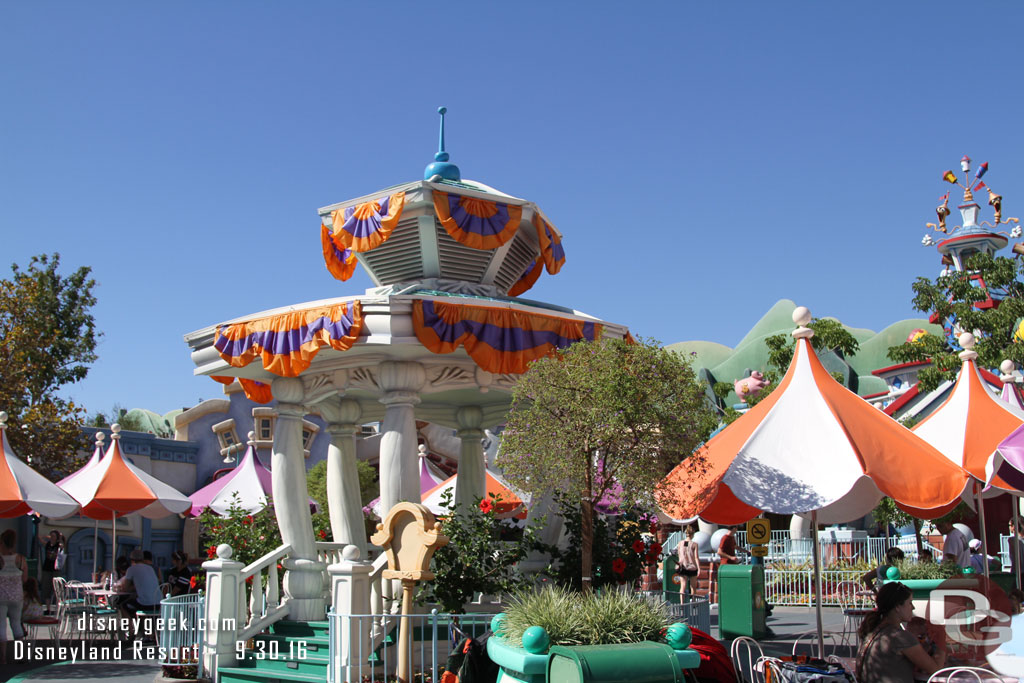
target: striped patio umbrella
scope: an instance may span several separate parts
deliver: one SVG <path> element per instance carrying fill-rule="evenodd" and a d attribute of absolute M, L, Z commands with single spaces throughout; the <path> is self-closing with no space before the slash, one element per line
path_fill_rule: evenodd
<path fill-rule="evenodd" d="M 664 514 L 676 520 L 699 516 L 711 522 L 736 524 L 757 516 L 760 511 L 811 516 L 817 596 L 821 595 L 817 526 L 820 522 L 844 522 L 867 515 L 885 494 L 914 515 L 938 514 L 956 505 L 968 484 L 970 475 L 917 436 L 837 382 L 822 365 L 811 347 L 810 312 L 801 306 L 793 314 L 796 342 L 790 367 L 776 389 L 675 468 L 660 484 L 655 496 Z M 816 601 L 820 649 L 822 645 L 820 598 Z"/>
<path fill-rule="evenodd" d="M 58 518 L 68 517 L 76 512 L 79 507 L 78 503 L 57 486 L 17 457 L 7 440 L 6 429 L 7 412 L 0 412 L 0 483 L 0 517 L 11 518 L 34 512 L 47 517 Z"/>
<path fill-rule="evenodd" d="M 112 426 L 112 442 L 102 460 L 90 467 L 84 468 L 61 487 L 82 505 L 81 514 L 92 519 L 111 519 L 113 528 L 112 559 L 116 559 L 116 517 L 136 512 L 150 520 L 185 512 L 190 509 L 191 503 L 187 496 L 127 461 L 122 455 L 119 446 L 120 426 L 116 424 Z"/>
<path fill-rule="evenodd" d="M 1003 491 L 992 491 L 990 495 L 996 495 L 1014 488 L 998 475 L 990 477 L 986 472 L 1001 441 L 1024 423 L 1024 411 L 998 398 L 985 386 L 975 362 L 978 354 L 973 350 L 975 339 L 973 334 L 963 333 L 958 340 L 963 349 L 959 355 L 963 363 L 950 395 L 944 403 L 926 418 L 913 427 L 912 431 L 937 449 L 952 463 L 959 465 L 974 478 L 973 486 L 979 518 L 984 557 L 988 551 L 982 492 L 986 485 Z M 987 561 L 984 574 L 989 574 Z"/>
<path fill-rule="evenodd" d="M 63 488 L 66 484 L 93 468 L 99 463 L 103 456 L 103 443 L 105 436 L 102 431 L 98 431 L 95 436 L 96 440 L 93 454 L 90 459 L 82 468 L 57 483 L 58 486 Z M 94 520 L 94 541 L 93 564 L 92 574 L 96 574 L 97 570 L 98 554 L 98 520 Z"/>
<path fill-rule="evenodd" d="M 1012 492 L 1019 498 L 1024 489 L 1024 426 L 1018 428 L 1003 440 L 986 466 L 986 483 L 990 483 L 996 475 L 1016 490 Z M 1015 386 L 1013 372 L 1016 366 L 1012 360 L 1004 360 L 1000 367 L 1003 373 L 1000 379 L 1004 382 L 1000 399 L 1017 409 L 1024 411 L 1019 392 Z M 1015 556 L 1013 562 L 1016 588 L 1021 588 L 1020 564 L 1023 558 L 1019 556 L 1019 543 L 1012 543 L 1012 551 Z M 1014 500 L 1012 507 L 1012 517 L 1014 528 L 1019 528 L 1019 500 Z"/>

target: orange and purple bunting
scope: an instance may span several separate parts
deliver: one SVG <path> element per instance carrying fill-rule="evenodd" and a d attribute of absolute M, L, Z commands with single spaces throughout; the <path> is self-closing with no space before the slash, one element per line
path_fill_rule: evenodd
<path fill-rule="evenodd" d="M 332 225 L 332 232 L 331 236 L 339 250 L 349 249 L 362 253 L 375 248 L 388 239 L 399 222 L 405 202 L 405 192 L 399 192 L 387 197 L 334 211 L 331 215 Z"/>
<path fill-rule="evenodd" d="M 321 240 L 325 264 L 329 272 L 338 280 L 345 281 L 351 278 L 354 273 L 357 262 L 354 251 L 347 248 L 339 248 L 331 237 L 330 232 L 326 226 L 321 226 Z"/>
<path fill-rule="evenodd" d="M 280 376 L 295 377 L 308 368 L 321 347 L 328 346 L 339 351 L 349 350 L 357 340 L 362 329 L 363 319 L 360 301 L 356 301 L 290 312 L 224 326 L 217 329 L 214 345 L 222 358 L 233 367 L 244 367 L 260 356 L 265 370 Z"/>
<path fill-rule="evenodd" d="M 532 288 L 538 279 L 543 269 L 544 265 L 540 257 L 539 257 L 527 267 L 520 278 L 508 291 L 508 296 L 516 297 Z"/>
<path fill-rule="evenodd" d="M 449 235 L 458 242 L 472 248 L 484 250 L 498 248 L 513 238 L 522 216 L 522 207 L 433 190 L 433 201 L 437 217 Z"/>
<path fill-rule="evenodd" d="M 561 238 L 542 217 L 535 213 L 533 217 L 533 222 L 536 229 L 541 250 L 541 257 L 549 274 L 557 274 L 565 263 L 565 253 L 561 243 Z"/>
<path fill-rule="evenodd" d="M 416 300 L 412 312 L 414 330 L 418 339 L 428 350 L 439 354 L 452 353 L 462 346 L 478 366 L 489 372 L 497 374 L 523 374 L 531 362 L 581 340 L 591 341 L 600 338 L 603 328 L 601 324 L 509 309 L 432 300 Z"/>

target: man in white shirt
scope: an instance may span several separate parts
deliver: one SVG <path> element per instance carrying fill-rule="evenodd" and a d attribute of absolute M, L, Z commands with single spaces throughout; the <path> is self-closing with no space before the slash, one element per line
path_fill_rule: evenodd
<path fill-rule="evenodd" d="M 127 592 L 134 588 L 135 596 L 119 604 L 119 608 L 129 617 L 134 617 L 137 611 L 151 611 L 156 609 L 162 598 L 159 588 L 159 583 L 153 567 L 144 562 L 144 554 L 141 549 L 137 548 L 131 552 L 130 557 L 132 563 L 125 575 L 115 586 L 115 590 Z"/>
<path fill-rule="evenodd" d="M 970 567 L 970 553 L 967 540 L 964 534 L 953 526 L 952 522 L 946 521 L 936 523 L 937 530 L 945 536 L 945 540 L 943 548 L 943 561 L 952 561 L 962 568 Z"/>

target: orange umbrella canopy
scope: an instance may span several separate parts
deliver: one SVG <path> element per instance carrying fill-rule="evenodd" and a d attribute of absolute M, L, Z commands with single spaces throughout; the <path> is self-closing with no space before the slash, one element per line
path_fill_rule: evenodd
<path fill-rule="evenodd" d="M 698 516 L 715 523 L 733 524 L 745 521 L 764 511 L 783 514 L 818 512 L 818 520 L 825 523 L 844 522 L 869 514 L 883 495 L 891 497 L 905 510 L 922 517 L 939 516 L 959 503 L 970 475 L 910 431 L 838 383 L 821 364 L 809 342 L 814 332 L 804 326 L 811 317 L 802 306 L 793 315 L 800 326 L 792 335 L 797 339 L 792 361 L 782 381 L 773 392 L 676 467 L 660 484 L 656 496 L 663 513 L 678 520 Z"/>

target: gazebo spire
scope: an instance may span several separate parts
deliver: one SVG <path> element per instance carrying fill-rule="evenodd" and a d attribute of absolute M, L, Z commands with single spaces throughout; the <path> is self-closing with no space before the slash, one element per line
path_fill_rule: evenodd
<path fill-rule="evenodd" d="M 445 141 L 444 116 L 448 109 L 444 106 L 437 108 L 440 115 L 439 146 L 438 152 L 434 156 L 435 160 L 424 169 L 424 179 L 431 181 L 447 180 L 457 182 L 461 181 L 461 174 L 459 169 L 455 164 L 449 163 L 450 156 L 445 149 Z"/>

